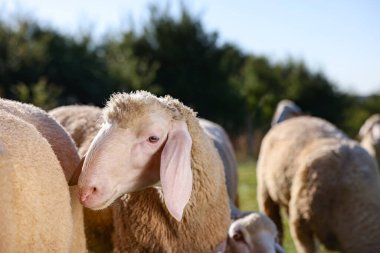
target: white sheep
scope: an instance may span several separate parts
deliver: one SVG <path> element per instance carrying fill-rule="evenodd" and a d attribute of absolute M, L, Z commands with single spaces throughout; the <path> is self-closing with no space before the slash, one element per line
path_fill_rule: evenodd
<path fill-rule="evenodd" d="M 69 192 L 65 177 L 58 161 L 49 144 L 32 125 L 0 109 L 1 122 L 0 127 L 0 198 L 1 202 L 0 209 L 0 253 L 17 252 L 70 252 L 73 224 L 71 213 Z"/>
<path fill-rule="evenodd" d="M 245 213 L 242 213 L 239 218 L 234 221 L 231 225 L 228 232 L 228 240 L 226 253 L 284 253 L 284 251 L 278 242 L 278 232 L 274 223 L 265 215 L 261 213 L 255 212 L 249 212 Z"/>
<path fill-rule="evenodd" d="M 301 116 L 302 112 L 302 111 L 293 101 L 284 99 L 280 101 L 277 105 L 274 115 L 272 119 L 271 126 L 273 126 L 293 117 Z"/>
<path fill-rule="evenodd" d="M 361 141 L 361 145 L 375 158 L 377 162 L 379 167 L 380 167 L 380 114 L 375 114 L 368 118 L 360 129 L 359 132 L 359 137 Z"/>
<path fill-rule="evenodd" d="M 32 125 L 50 145 L 51 148 L 59 162 L 61 170 L 68 181 L 70 179 L 79 162 L 79 157 L 74 144 L 71 138 L 61 126 L 44 111 L 34 106 L 18 102 L 5 99 L 0 99 L 0 112 L 8 113 L 25 122 Z M 71 209 L 74 228 L 71 234 L 71 252 L 85 252 L 86 248 L 84 235 L 82 206 L 80 204 L 77 198 L 77 186 L 73 186 L 68 189 L 71 197 Z M 61 188 L 60 190 L 65 190 Z"/>
<path fill-rule="evenodd" d="M 257 166 L 258 192 L 258 200 L 260 208 L 274 221 L 282 233 L 282 228 L 280 212 L 280 207 L 284 208 L 288 214 L 291 233 L 298 252 L 318 252 L 314 236 L 329 249 L 348 253 L 353 252 L 369 253 L 374 252 L 380 252 L 380 178 L 378 168 L 373 158 L 357 143 L 351 140 L 331 124 L 321 119 L 312 117 L 300 116 L 286 121 L 273 127 L 263 139 Z"/>
<path fill-rule="evenodd" d="M 192 110 L 171 97 L 158 98 L 147 92 L 127 93 L 114 94 L 103 111 L 104 123 L 98 134 L 93 141 L 86 155 L 78 184 L 80 188 L 80 197 L 84 206 L 94 209 L 103 209 L 118 199 L 114 205 L 115 251 L 150 252 L 212 252 L 226 240 L 228 227 L 230 222 L 227 194 L 222 162 L 211 140 L 207 138 Z"/>

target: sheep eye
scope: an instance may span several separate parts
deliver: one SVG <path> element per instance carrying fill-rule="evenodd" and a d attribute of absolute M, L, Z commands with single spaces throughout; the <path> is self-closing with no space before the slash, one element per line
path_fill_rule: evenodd
<path fill-rule="evenodd" d="M 159 141 L 159 138 L 156 136 L 150 136 L 148 139 L 149 142 L 151 143 L 155 143 Z"/>
<path fill-rule="evenodd" d="M 237 231 L 233 236 L 233 239 L 236 241 L 240 241 L 245 242 L 244 238 L 241 231 Z"/>

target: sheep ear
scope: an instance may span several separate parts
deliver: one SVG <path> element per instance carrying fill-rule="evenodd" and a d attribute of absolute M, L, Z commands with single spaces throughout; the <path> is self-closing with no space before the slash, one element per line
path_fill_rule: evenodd
<path fill-rule="evenodd" d="M 78 184 L 78 180 L 82 170 L 83 165 L 85 158 L 85 156 L 83 156 L 76 168 L 71 177 L 68 183 L 69 186 L 73 186 Z"/>
<path fill-rule="evenodd" d="M 168 138 L 162 152 L 161 156 L 160 177 L 165 203 L 169 212 L 176 220 L 180 221 L 182 218 L 184 209 L 190 198 L 192 187 L 191 153 L 192 140 L 188 130 L 187 125 L 184 121 L 174 121 L 168 134 Z"/>

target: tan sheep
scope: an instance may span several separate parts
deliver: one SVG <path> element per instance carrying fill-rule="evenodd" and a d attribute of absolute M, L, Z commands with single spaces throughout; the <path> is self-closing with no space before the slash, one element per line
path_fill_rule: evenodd
<path fill-rule="evenodd" d="M 375 114 L 368 118 L 360 129 L 359 133 L 359 137 L 361 141 L 361 145 L 375 158 L 377 162 L 379 167 L 380 167 L 380 114 Z"/>
<path fill-rule="evenodd" d="M 102 109 L 96 106 L 76 105 L 70 105 L 68 106 L 62 106 L 49 111 L 49 114 L 53 116 L 66 130 L 70 134 L 77 146 L 81 157 L 83 157 L 89 148 L 92 141 L 100 129 L 102 122 Z M 111 252 L 113 248 L 112 237 L 114 230 L 113 228 L 112 205 L 102 210 L 97 210 L 95 211 L 84 207 L 84 219 L 86 240 L 88 249 L 92 252 Z"/>
<path fill-rule="evenodd" d="M 0 110 L 0 116 L 1 120 L 0 129 L 0 197 L 1 201 L 0 210 L 0 253 L 17 252 L 70 252 L 72 236 L 73 222 L 71 212 L 69 190 L 61 166 L 49 144 L 34 126 L 7 112 Z"/>
<path fill-rule="evenodd" d="M 302 111 L 293 101 L 284 99 L 280 101 L 277 105 L 271 124 L 273 126 L 282 122 L 288 119 L 302 115 Z"/>
<path fill-rule="evenodd" d="M 280 207 L 284 207 L 289 216 L 289 223 L 293 239 L 298 252 L 317 252 L 314 236 L 330 250 L 338 250 L 345 253 L 356 252 L 367 253 L 380 251 L 380 183 L 379 171 L 374 160 L 360 145 L 346 137 L 343 133 L 331 124 L 321 119 L 311 117 L 301 116 L 286 121 L 273 127 L 263 139 L 257 166 L 258 190 L 258 200 L 260 208 L 275 222 L 280 231 L 282 230 Z"/>
<path fill-rule="evenodd" d="M 79 105 L 72 105 L 68 106 L 63 106 L 56 108 L 49 112 L 56 120 L 58 120 L 71 135 L 77 145 L 80 154 L 84 155 L 87 151 L 91 142 L 101 127 L 102 120 L 101 117 L 101 108 L 93 106 Z M 222 159 L 225 171 L 228 195 L 232 201 L 231 206 L 233 212 L 238 210 L 234 204 L 238 203 L 237 184 L 238 177 L 237 174 L 237 163 L 231 142 L 226 132 L 220 125 L 205 119 L 199 119 L 200 125 L 212 140 L 218 152 Z M 113 234 L 112 215 L 112 206 L 105 209 L 95 211 L 85 208 L 84 217 L 87 242 L 89 250 L 96 252 L 112 251 L 112 246 L 111 235 Z"/>
<path fill-rule="evenodd" d="M 5 99 L 0 99 L 0 111 L 7 112 L 24 121 L 34 126 L 41 135 L 47 140 L 61 165 L 61 169 L 68 181 L 71 177 L 79 162 L 79 157 L 75 146 L 71 138 L 61 126 L 43 110 L 31 105 Z M 77 186 L 73 186 L 69 188 L 71 199 L 71 203 L 72 217 L 74 221 L 74 229 L 72 237 L 73 240 L 72 245 L 71 252 L 85 252 L 86 248 L 83 224 L 83 216 L 82 207 L 77 198 L 78 194 Z"/>
<path fill-rule="evenodd" d="M 228 227 L 230 223 L 227 194 L 222 162 L 211 140 L 207 138 L 192 110 L 171 97 L 158 98 L 149 93 L 143 91 L 130 94 L 123 93 L 113 95 L 103 112 L 105 122 L 89 148 L 79 180 L 82 204 L 93 209 L 101 209 L 111 204 L 114 200 L 118 199 L 114 205 L 114 221 L 116 239 L 115 252 L 212 252 L 226 240 Z"/>
<path fill-rule="evenodd" d="M 226 253 L 284 253 L 284 251 L 278 242 L 278 232 L 274 223 L 265 215 L 261 213 L 255 212 L 249 212 L 245 213 L 242 213 L 240 217 L 233 222 L 230 227 L 228 233 L 228 240 Z"/>

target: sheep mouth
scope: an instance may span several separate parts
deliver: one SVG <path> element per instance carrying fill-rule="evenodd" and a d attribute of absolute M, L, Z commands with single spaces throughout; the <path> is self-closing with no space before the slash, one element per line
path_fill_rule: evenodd
<path fill-rule="evenodd" d="M 108 198 L 102 202 L 101 203 L 101 204 L 90 206 L 91 205 L 87 205 L 85 206 L 93 210 L 101 210 L 106 208 L 112 204 L 119 196 L 117 188 L 115 188 L 109 198 Z"/>

